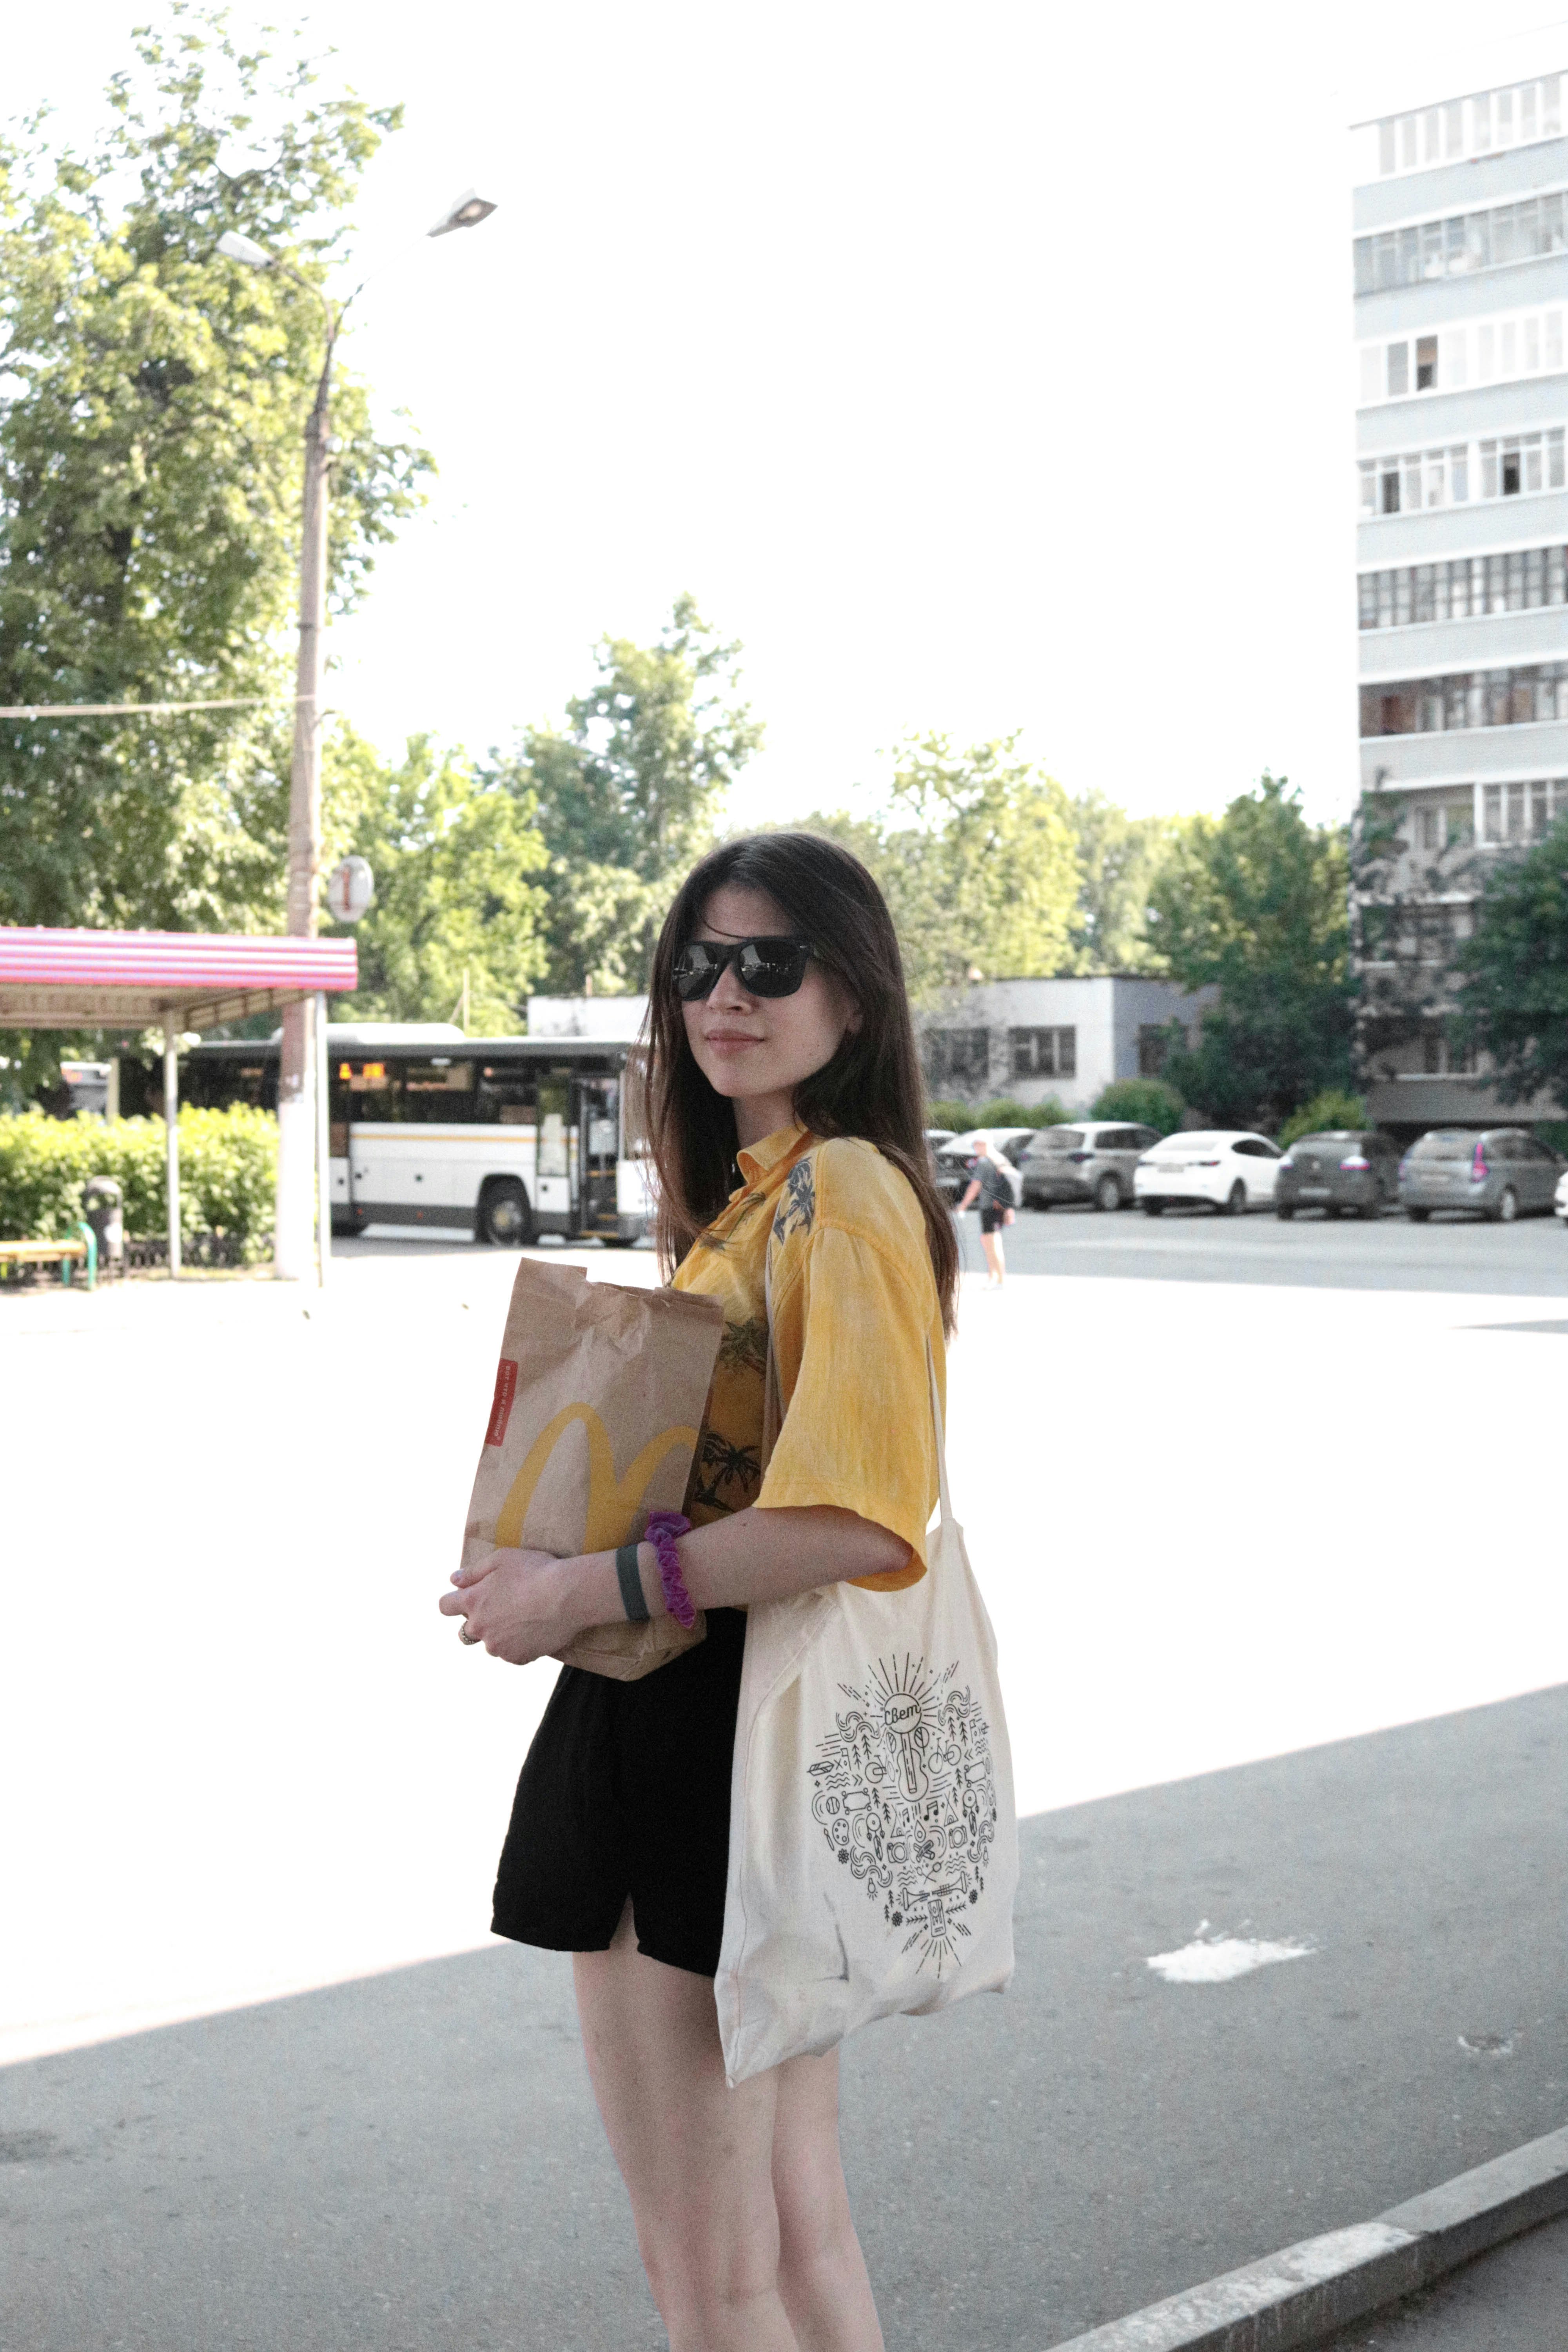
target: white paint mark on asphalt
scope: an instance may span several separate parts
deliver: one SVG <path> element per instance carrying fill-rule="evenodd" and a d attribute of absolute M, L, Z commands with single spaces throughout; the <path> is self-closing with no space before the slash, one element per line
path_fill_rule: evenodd
<path fill-rule="evenodd" d="M 1269 1965 L 1311 1955 L 1314 1946 L 1293 1939 L 1269 1940 L 1207 1933 L 1209 1922 L 1204 1920 L 1192 1941 L 1183 1948 L 1148 1958 L 1146 1965 L 1171 1984 L 1207 1984 L 1227 1981 Z"/>

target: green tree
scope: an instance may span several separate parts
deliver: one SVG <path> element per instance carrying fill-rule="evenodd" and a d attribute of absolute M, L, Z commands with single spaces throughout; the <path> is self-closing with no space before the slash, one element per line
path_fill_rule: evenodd
<path fill-rule="evenodd" d="M 657 932 L 680 878 L 713 841 L 726 794 L 763 739 L 763 729 L 737 696 L 739 644 L 723 641 L 702 619 L 691 596 L 682 594 L 654 646 L 605 635 L 595 650 L 595 683 L 567 704 L 565 726 L 529 728 L 515 756 L 494 763 L 490 775 L 529 803 L 546 847 L 548 983 L 559 992 L 634 993 L 645 987 Z"/>
<path fill-rule="evenodd" d="M 1153 1128 L 1162 1135 L 1171 1134 L 1179 1127 L 1184 1106 L 1175 1090 L 1158 1077 L 1131 1077 L 1110 1082 L 1093 1102 L 1089 1116 L 1095 1118 L 1123 1120 Z"/>
<path fill-rule="evenodd" d="M 807 818 L 805 825 L 842 842 L 867 864 L 884 889 L 899 934 L 911 998 L 928 1008 L 974 977 L 1037 976 L 1069 969 L 1080 879 L 1069 802 L 1061 786 L 1017 754 L 1016 735 L 957 751 L 944 734 L 907 738 L 899 750 L 888 810 L 878 819 L 863 820 L 838 812 Z"/>
<path fill-rule="evenodd" d="M 1301 1137 L 1314 1133 L 1361 1129 L 1367 1125 L 1367 1109 L 1364 1097 L 1331 1088 L 1313 1097 L 1282 1124 L 1279 1132 L 1279 1142 L 1287 1147 Z"/>
<path fill-rule="evenodd" d="M 1102 793 L 1092 792 L 1075 796 L 1069 806 L 1077 842 L 1080 876 L 1072 934 L 1070 970 L 1080 972 L 1158 972 L 1164 967 L 1150 932 L 1149 912 L 1155 882 L 1170 856 L 1179 834 L 1179 823 L 1164 817 L 1134 818 Z"/>
<path fill-rule="evenodd" d="M 1349 1089 L 1354 1015 L 1349 978 L 1348 845 L 1344 828 L 1310 826 L 1287 780 L 1265 773 L 1255 791 L 1237 797 L 1219 818 L 1188 819 L 1152 890 L 1151 937 L 1172 976 L 1188 990 L 1217 985 L 1220 1005 L 1204 1015 L 1196 1048 L 1173 1045 L 1163 1074 L 1185 1099 L 1218 1123 L 1270 1125 L 1328 1088 Z"/>
<path fill-rule="evenodd" d="M 303 425 L 321 360 L 323 320 L 313 295 L 339 255 L 344 215 L 363 167 L 399 114 L 313 93 L 311 68 L 235 47 L 220 13 L 174 3 L 163 28 L 135 35 L 136 66 L 110 80 L 106 125 L 83 152 L 56 143 L 41 114 L 0 146 L 0 704 L 264 698 L 260 708 L 194 712 L 181 718 L 0 722 L 0 921 L 271 929 L 279 921 L 289 748 L 290 620 L 295 589 Z M 376 548 L 414 503 L 424 452 L 374 437 L 363 385 L 339 373 L 331 563 L 332 602 L 340 611 L 362 591 Z M 289 260 L 308 286 L 217 256 L 224 231 L 238 230 Z M 237 172 L 224 168 L 255 136 L 260 112 L 270 120 L 266 152 Z"/>
<path fill-rule="evenodd" d="M 328 744 L 324 777 L 330 830 L 336 851 L 351 848 L 369 860 L 376 880 L 373 908 L 357 927 L 360 987 L 333 1014 L 342 1019 L 452 1020 L 467 989 L 470 1034 L 510 1034 L 522 1027 L 526 995 L 546 969 L 547 850 L 525 797 L 475 772 L 459 752 L 439 752 L 426 736 L 411 739 L 401 764 L 385 766 L 362 739 L 344 729 Z"/>
<path fill-rule="evenodd" d="M 1536 846 L 1521 856 L 1500 862 L 1489 877 L 1477 904 L 1474 930 L 1456 957 L 1458 972 L 1457 1034 L 1489 1056 L 1499 1096 L 1507 1104 L 1530 1104 L 1542 1095 L 1568 1106 L 1568 823 L 1561 823 Z"/>

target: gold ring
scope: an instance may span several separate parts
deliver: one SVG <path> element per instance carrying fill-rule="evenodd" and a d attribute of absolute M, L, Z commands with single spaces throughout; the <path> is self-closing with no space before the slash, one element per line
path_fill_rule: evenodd
<path fill-rule="evenodd" d="M 465 1622 L 460 1624 L 458 1630 L 460 1642 L 468 1645 L 479 1645 L 481 1638 L 470 1633 Z"/>

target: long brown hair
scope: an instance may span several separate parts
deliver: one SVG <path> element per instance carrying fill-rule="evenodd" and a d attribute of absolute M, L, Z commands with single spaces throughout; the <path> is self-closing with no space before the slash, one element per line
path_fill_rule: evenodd
<path fill-rule="evenodd" d="M 959 1261 L 952 1221 L 934 1185 L 924 1134 L 924 1094 L 897 938 L 883 896 L 866 866 L 836 842 L 800 831 L 780 831 L 737 837 L 711 851 L 686 878 L 664 922 L 652 966 L 643 1108 L 647 1141 L 658 1178 L 657 1244 L 667 1276 L 721 1211 L 731 1192 L 738 1138 L 732 1104 L 712 1089 L 692 1055 L 673 981 L 673 964 L 714 893 L 726 885 L 764 892 L 783 909 L 794 932 L 811 940 L 816 957 L 846 987 L 860 1012 L 860 1026 L 844 1036 L 832 1059 L 796 1087 L 793 1108 L 801 1123 L 818 1137 L 858 1136 L 871 1142 L 910 1181 L 922 1213 L 944 1330 L 953 1328 Z"/>

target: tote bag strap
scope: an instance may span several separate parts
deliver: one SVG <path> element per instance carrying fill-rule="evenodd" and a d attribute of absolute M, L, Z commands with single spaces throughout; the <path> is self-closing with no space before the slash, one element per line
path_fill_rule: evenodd
<path fill-rule="evenodd" d="M 945 1528 L 953 1523 L 953 1515 L 946 1459 L 944 1417 L 935 1376 L 933 1353 L 929 1337 L 924 1343 L 936 1442 L 940 1512 L 940 1525 Z"/>

